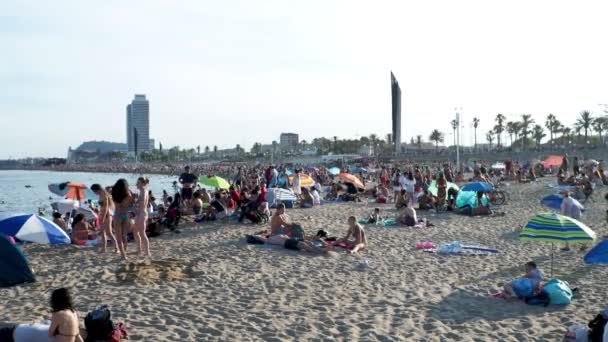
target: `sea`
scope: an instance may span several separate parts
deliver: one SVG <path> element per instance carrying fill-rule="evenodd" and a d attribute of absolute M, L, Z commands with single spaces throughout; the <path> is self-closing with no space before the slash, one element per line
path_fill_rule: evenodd
<path fill-rule="evenodd" d="M 51 211 L 50 204 L 62 198 L 48 191 L 48 184 L 66 182 L 70 181 L 83 183 L 89 186 L 95 183 L 99 183 L 103 186 L 113 185 L 118 179 L 123 178 L 127 180 L 132 191 L 136 191 L 135 184 L 139 175 L 135 174 L 113 173 L 56 172 L 50 171 L 0 170 L 0 218 L 23 213 L 37 213 L 39 208 L 44 208 L 49 216 Z M 175 190 L 172 183 L 177 180 L 178 176 L 154 175 L 144 175 L 150 179 L 150 188 L 157 199 L 162 198 L 162 189 L 167 190 L 171 195 Z"/>

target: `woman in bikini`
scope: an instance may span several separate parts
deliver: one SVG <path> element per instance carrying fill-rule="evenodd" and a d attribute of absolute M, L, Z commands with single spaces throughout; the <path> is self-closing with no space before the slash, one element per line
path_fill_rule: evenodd
<path fill-rule="evenodd" d="M 90 187 L 92 191 L 99 196 L 99 203 L 100 207 L 99 212 L 99 217 L 101 230 L 102 246 L 101 252 L 104 253 L 107 251 L 107 241 L 109 236 L 113 244 L 115 249 L 115 253 L 119 253 L 116 239 L 112 230 L 112 222 L 114 211 L 114 203 L 112 200 L 111 195 L 98 184 L 94 184 Z"/>
<path fill-rule="evenodd" d="M 117 245 L 123 259 L 127 260 L 126 249 L 126 245 L 125 236 L 130 227 L 129 207 L 133 200 L 132 195 L 128 188 L 128 182 L 124 179 L 119 179 L 113 187 L 111 195 L 115 206 L 114 223 L 115 223 L 114 227 L 116 231 L 116 237 Z"/>
<path fill-rule="evenodd" d="M 139 191 L 136 206 L 136 213 L 134 229 L 134 236 L 137 243 L 137 256 L 145 256 L 150 257 L 149 239 L 146 235 L 146 228 L 148 217 L 147 209 L 149 200 L 147 186 L 149 184 L 149 180 L 144 177 L 139 177 L 137 181 L 137 187 Z"/>
<path fill-rule="evenodd" d="M 60 288 L 52 292 L 50 300 L 50 304 L 52 311 L 51 323 L 49 328 L 48 335 L 49 337 L 53 337 L 55 342 L 84 342 L 79 332 L 79 322 L 78 317 L 73 307 L 73 304 L 70 292 L 65 288 Z"/>

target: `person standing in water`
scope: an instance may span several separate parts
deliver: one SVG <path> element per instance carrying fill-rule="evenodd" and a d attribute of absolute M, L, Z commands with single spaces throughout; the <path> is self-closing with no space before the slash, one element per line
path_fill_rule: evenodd
<path fill-rule="evenodd" d="M 110 194 L 98 184 L 92 184 L 91 189 L 95 194 L 99 196 L 99 218 L 101 230 L 102 245 L 101 252 L 104 253 L 107 251 L 107 241 L 109 236 L 114 245 L 115 253 L 119 252 L 117 244 L 116 238 L 113 233 L 112 228 L 112 222 L 114 211 L 114 202 L 113 202 Z"/>
<path fill-rule="evenodd" d="M 149 184 L 149 180 L 145 177 L 139 177 L 137 181 L 137 187 L 139 191 L 136 206 L 136 213 L 134 229 L 134 234 L 137 244 L 137 255 L 150 257 L 151 255 L 149 245 L 149 240 L 146 234 L 146 228 L 148 217 L 148 206 L 149 200 L 147 186 Z"/>

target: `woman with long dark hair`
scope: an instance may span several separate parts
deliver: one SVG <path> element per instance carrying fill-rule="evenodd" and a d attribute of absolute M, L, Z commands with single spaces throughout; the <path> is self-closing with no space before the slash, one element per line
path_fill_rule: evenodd
<path fill-rule="evenodd" d="M 61 342 L 83 342 L 83 340 L 79 333 L 79 326 L 78 317 L 73 306 L 73 301 L 69 290 L 65 288 L 60 288 L 53 291 L 50 298 L 50 304 L 52 313 L 51 322 L 48 333 L 48 337 L 54 337 L 54 341 Z"/>
<path fill-rule="evenodd" d="M 102 245 L 101 252 L 104 253 L 107 251 L 107 242 L 108 236 L 110 237 L 115 249 L 115 253 L 119 253 L 118 249 L 116 237 L 114 235 L 112 229 L 112 223 L 114 211 L 114 204 L 111 195 L 103 188 L 98 184 L 92 184 L 91 189 L 99 198 L 99 218 L 101 231 Z"/>
<path fill-rule="evenodd" d="M 119 179 L 112 188 L 112 197 L 115 207 L 114 221 L 115 223 L 117 245 L 123 259 L 127 260 L 126 249 L 126 243 L 125 236 L 130 227 L 129 207 L 133 201 L 133 196 L 129 190 L 127 181 L 124 179 Z"/>

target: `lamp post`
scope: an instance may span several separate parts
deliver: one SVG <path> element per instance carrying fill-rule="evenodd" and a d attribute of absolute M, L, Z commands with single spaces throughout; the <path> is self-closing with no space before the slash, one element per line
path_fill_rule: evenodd
<path fill-rule="evenodd" d="M 460 171 L 460 155 L 459 151 L 460 139 L 460 114 L 462 111 L 462 107 L 456 107 L 455 109 L 456 115 L 456 119 L 455 117 L 456 123 L 456 162 L 457 170 Z"/>

